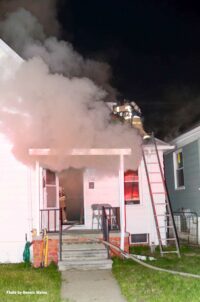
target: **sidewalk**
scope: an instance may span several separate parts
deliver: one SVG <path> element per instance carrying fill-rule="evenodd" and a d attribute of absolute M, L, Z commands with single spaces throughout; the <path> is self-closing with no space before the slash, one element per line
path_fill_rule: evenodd
<path fill-rule="evenodd" d="M 122 297 L 119 286 L 113 276 L 111 270 L 98 270 L 86 271 L 71 270 L 62 272 L 62 284 L 61 295 L 62 299 L 69 299 L 66 301 L 73 302 L 94 302 L 92 301 L 99 302 L 126 302 L 125 298 Z"/>

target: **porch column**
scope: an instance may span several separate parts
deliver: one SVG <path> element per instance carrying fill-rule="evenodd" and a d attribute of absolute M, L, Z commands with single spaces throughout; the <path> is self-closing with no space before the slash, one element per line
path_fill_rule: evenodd
<path fill-rule="evenodd" d="M 121 232 L 120 237 L 120 247 L 123 251 L 124 249 L 124 242 L 125 222 L 124 199 L 124 155 L 122 154 L 120 154 L 120 158 L 119 175 L 119 192 L 120 210 L 120 228 Z"/>
<path fill-rule="evenodd" d="M 35 229 L 36 227 L 39 234 L 40 230 L 40 168 L 39 161 L 36 161 L 35 169 L 36 177 L 36 183 L 35 187 L 36 193 L 35 191 L 36 195 L 36 206 L 37 204 L 36 209 L 36 222 Z"/>

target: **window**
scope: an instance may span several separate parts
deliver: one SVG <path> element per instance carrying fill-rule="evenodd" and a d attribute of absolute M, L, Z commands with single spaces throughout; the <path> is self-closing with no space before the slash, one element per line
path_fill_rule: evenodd
<path fill-rule="evenodd" d="M 89 189 L 94 189 L 94 183 L 95 182 L 91 181 L 89 183 Z"/>
<path fill-rule="evenodd" d="M 56 173 L 52 171 L 47 169 L 43 169 L 43 178 L 44 196 L 44 207 L 47 208 L 55 208 L 57 205 L 57 200 L 58 198 L 57 193 L 56 174 Z"/>
<path fill-rule="evenodd" d="M 56 176 L 55 172 L 48 170 L 46 170 L 46 184 L 51 185 L 55 185 L 56 183 Z"/>
<path fill-rule="evenodd" d="M 184 171 L 183 158 L 183 154 L 182 150 L 177 150 L 179 151 L 175 152 L 175 158 L 174 156 L 175 162 L 174 161 L 175 166 L 175 188 L 184 188 Z"/>
<path fill-rule="evenodd" d="M 124 177 L 124 194 L 125 204 L 140 204 L 139 191 L 139 186 L 138 171 L 135 171 L 129 170 L 125 172 Z"/>
<path fill-rule="evenodd" d="M 133 244 L 148 243 L 148 234 L 144 233 L 145 234 L 131 234 L 131 243 Z"/>

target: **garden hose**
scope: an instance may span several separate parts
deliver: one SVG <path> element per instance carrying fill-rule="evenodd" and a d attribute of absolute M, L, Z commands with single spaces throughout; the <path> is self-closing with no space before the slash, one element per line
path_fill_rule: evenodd
<path fill-rule="evenodd" d="M 125 252 L 118 247 L 106 241 L 99 239 L 94 239 L 94 241 L 99 241 L 117 251 L 120 252 L 120 253 L 123 257 L 127 259 L 131 259 L 136 262 L 146 267 L 157 271 L 164 272 L 176 275 L 178 275 L 186 277 L 190 277 L 200 279 L 200 275 L 188 273 L 171 270 L 166 269 L 154 266 L 144 262 L 140 260 L 134 256 L 126 252 Z"/>

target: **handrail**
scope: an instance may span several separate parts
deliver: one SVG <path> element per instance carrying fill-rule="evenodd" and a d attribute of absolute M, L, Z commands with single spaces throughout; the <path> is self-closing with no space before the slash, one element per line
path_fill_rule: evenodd
<path fill-rule="evenodd" d="M 63 217 L 62 208 L 60 208 L 59 215 L 59 258 L 61 262 L 62 260 L 62 253 L 63 237 L 63 225 L 67 225 L 63 223 Z M 79 223 L 76 222 L 68 226 L 65 230 L 65 231 L 71 228 L 75 225 Z"/>
<path fill-rule="evenodd" d="M 60 208 L 59 215 L 59 257 L 61 262 L 62 260 L 62 227 L 63 223 L 62 214 L 62 208 Z"/>
<path fill-rule="evenodd" d="M 103 239 L 105 242 L 109 242 L 109 238 L 110 224 L 110 219 L 109 221 L 108 216 L 106 212 L 106 209 L 103 205 L 102 210 L 102 225 Z M 106 249 L 107 247 L 108 259 L 110 256 L 110 248 L 107 244 Z"/>
<path fill-rule="evenodd" d="M 105 207 L 103 205 L 102 210 L 102 225 L 103 237 L 105 241 L 109 241 L 109 222 L 106 211 Z"/>

